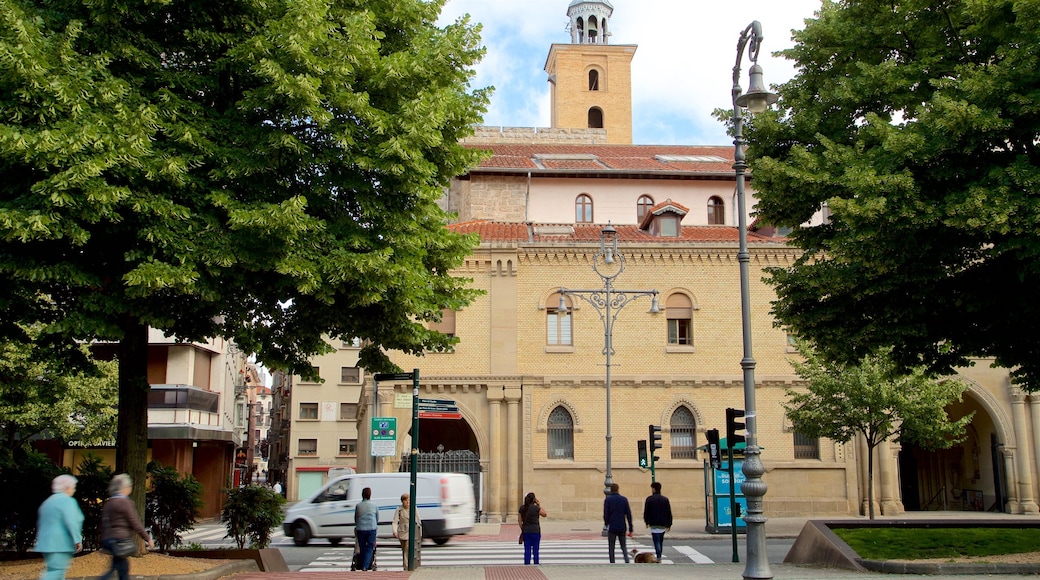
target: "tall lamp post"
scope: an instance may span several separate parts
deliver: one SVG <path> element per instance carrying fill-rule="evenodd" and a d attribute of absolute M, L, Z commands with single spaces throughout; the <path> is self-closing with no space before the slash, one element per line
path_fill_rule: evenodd
<path fill-rule="evenodd" d="M 616 279 L 624 271 L 624 258 L 618 251 L 617 231 L 609 223 L 601 230 L 600 247 L 599 252 L 594 256 L 592 267 L 602 280 L 604 285 L 603 289 L 559 289 L 560 301 L 557 313 L 560 318 L 567 315 L 566 295 L 579 298 L 591 305 L 598 313 L 604 326 L 604 348 L 606 372 L 605 380 L 606 412 L 606 468 L 604 484 L 604 494 L 609 494 L 612 482 L 611 419 L 611 379 L 612 357 L 614 350 L 612 340 L 613 325 L 621 309 L 635 299 L 644 296 L 652 296 L 650 313 L 660 313 L 657 290 L 633 290 L 615 289 L 613 285 Z"/>
<path fill-rule="evenodd" d="M 761 477 L 764 471 L 757 442 L 757 424 L 754 369 L 756 365 L 752 351 L 749 273 L 750 256 L 748 251 L 745 192 L 745 172 L 747 168 L 742 132 L 744 107 L 751 113 L 761 113 L 778 100 L 778 96 L 768 91 L 764 85 L 762 69 L 757 62 L 763 36 L 760 22 L 754 21 L 743 30 L 738 40 L 736 61 L 733 71 L 733 84 L 732 93 L 733 107 L 734 165 L 738 203 L 739 241 L 738 261 L 740 270 L 740 282 L 743 348 L 742 360 L 746 434 L 745 458 L 742 469 L 745 479 L 741 487 L 747 503 L 747 513 L 745 517 L 747 556 L 743 578 L 768 579 L 773 577 L 767 560 L 763 500 L 767 487 Z M 749 90 L 743 94 L 740 85 L 741 62 L 745 47 L 752 65 L 749 71 Z"/>

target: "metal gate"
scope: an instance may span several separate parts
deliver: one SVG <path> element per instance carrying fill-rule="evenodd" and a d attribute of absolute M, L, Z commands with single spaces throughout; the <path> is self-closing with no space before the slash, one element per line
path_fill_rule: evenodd
<path fill-rule="evenodd" d="M 439 452 L 419 452 L 417 459 L 417 472 L 428 473 L 445 472 L 466 474 L 470 476 L 473 486 L 474 496 L 476 504 L 476 517 L 479 522 L 481 515 L 481 508 L 480 463 L 479 456 L 473 451 L 467 450 L 454 450 Z M 411 463 L 411 453 L 403 453 L 401 457 L 399 472 L 409 472 Z"/>

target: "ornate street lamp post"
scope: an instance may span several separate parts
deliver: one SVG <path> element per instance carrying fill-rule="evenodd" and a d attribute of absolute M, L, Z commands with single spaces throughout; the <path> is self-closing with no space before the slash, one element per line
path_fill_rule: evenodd
<path fill-rule="evenodd" d="M 741 361 L 743 376 L 746 434 L 745 458 L 742 469 L 745 479 L 741 487 L 747 503 L 747 513 L 745 517 L 747 556 L 743 578 L 768 579 L 773 577 L 767 559 L 763 509 L 763 500 L 767 487 L 761 477 L 764 471 L 757 442 L 757 424 L 754 369 L 756 365 L 752 351 L 749 274 L 750 255 L 748 251 L 745 192 L 745 172 L 747 168 L 742 131 L 744 107 L 752 113 L 760 113 L 778 100 L 778 96 L 765 88 L 761 67 L 757 63 L 763 37 L 760 22 L 754 21 L 744 29 L 738 40 L 736 61 L 733 71 L 733 125 L 735 170 L 738 207 L 739 233 L 738 261 L 739 265 L 743 344 L 743 357 Z M 745 47 L 752 65 L 749 71 L 749 90 L 743 94 L 739 82 L 741 62 Z"/>
<path fill-rule="evenodd" d="M 626 290 L 616 289 L 613 285 L 616 279 L 624 271 L 624 258 L 618 251 L 617 231 L 608 223 L 601 232 L 600 249 L 593 259 L 592 269 L 600 276 L 605 286 L 601 289 L 559 289 L 560 301 L 557 313 L 560 318 L 567 315 L 566 295 L 579 298 L 591 305 L 598 313 L 604 326 L 604 353 L 606 361 L 605 393 L 606 399 L 606 468 L 604 484 L 604 493 L 609 495 L 612 482 L 611 419 L 611 362 L 614 351 L 612 340 L 613 325 L 620 310 L 634 299 L 644 296 L 652 296 L 650 313 L 655 314 L 660 312 L 657 290 Z"/>

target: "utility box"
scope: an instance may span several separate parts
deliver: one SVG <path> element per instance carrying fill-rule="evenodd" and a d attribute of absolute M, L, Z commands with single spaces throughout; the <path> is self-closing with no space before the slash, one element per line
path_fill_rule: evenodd
<path fill-rule="evenodd" d="M 731 504 L 730 492 L 731 488 L 728 453 L 725 451 L 727 443 L 724 437 L 720 446 L 723 451 L 721 469 L 714 469 L 709 461 L 705 458 L 704 465 L 706 504 L 706 532 L 716 534 L 732 534 L 734 519 Z M 736 518 L 737 533 L 746 532 L 746 523 L 743 516 L 747 513 L 746 499 L 740 489 L 745 477 L 742 471 L 744 449 L 745 443 L 738 443 L 733 452 L 733 468 L 735 484 L 735 501 L 740 507 L 740 516 Z"/>

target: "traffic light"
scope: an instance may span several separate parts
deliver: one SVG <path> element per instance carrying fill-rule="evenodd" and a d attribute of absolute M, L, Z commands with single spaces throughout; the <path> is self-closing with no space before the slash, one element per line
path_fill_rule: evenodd
<path fill-rule="evenodd" d="M 715 469 L 721 469 L 721 461 L 720 438 L 719 431 L 716 429 L 706 430 L 705 434 L 707 441 L 707 446 L 709 454 L 709 459 L 711 466 Z"/>
<path fill-rule="evenodd" d="M 638 440 L 637 443 L 638 455 L 639 467 L 644 468 L 648 467 L 647 440 Z"/>
<path fill-rule="evenodd" d="M 655 451 L 662 448 L 661 439 L 662 439 L 661 432 L 661 426 L 651 425 L 649 427 L 649 444 L 650 462 L 652 466 L 661 459 L 655 455 Z"/>
<path fill-rule="evenodd" d="M 745 411 L 741 409 L 726 408 L 726 415 L 727 444 L 730 449 L 734 449 L 737 443 L 741 443 L 746 441 L 745 435 L 736 433 L 745 431 L 745 423 L 736 421 L 737 418 L 743 418 L 745 415 Z"/>

